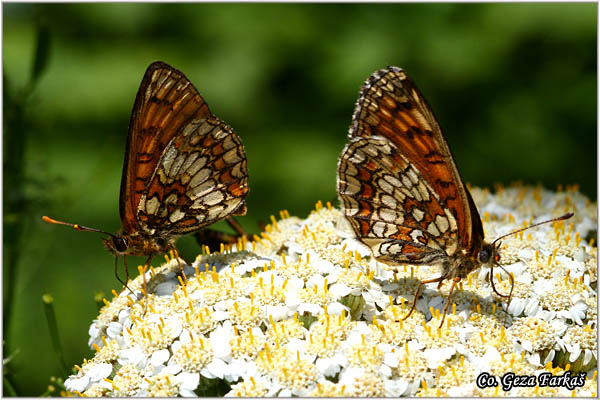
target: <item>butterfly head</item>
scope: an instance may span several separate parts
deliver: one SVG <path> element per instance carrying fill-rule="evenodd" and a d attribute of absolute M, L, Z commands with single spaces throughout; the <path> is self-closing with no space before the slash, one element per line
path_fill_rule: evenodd
<path fill-rule="evenodd" d="M 111 235 L 107 238 L 103 238 L 104 243 L 107 249 L 112 253 L 118 256 L 122 256 L 127 254 L 127 251 L 129 247 L 127 239 L 120 234 L 108 234 Z"/>
<path fill-rule="evenodd" d="M 482 248 L 477 255 L 477 260 L 479 264 L 487 264 L 489 263 L 498 264 L 500 260 L 499 248 L 502 242 L 499 242 L 496 246 L 494 241 L 494 243 L 488 244 L 489 243 L 484 244 Z"/>

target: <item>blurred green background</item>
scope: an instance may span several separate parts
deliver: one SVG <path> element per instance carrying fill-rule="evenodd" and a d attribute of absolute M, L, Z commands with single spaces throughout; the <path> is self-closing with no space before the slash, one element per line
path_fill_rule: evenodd
<path fill-rule="evenodd" d="M 42 214 L 114 232 L 119 229 L 118 198 L 122 164 L 130 112 L 145 68 L 153 61 L 162 60 L 183 71 L 204 96 L 212 111 L 235 129 L 246 147 L 251 189 L 248 199 L 248 216 L 238 219 L 248 231 L 258 231 L 257 220 L 267 221 L 282 208 L 303 218 L 319 199 L 337 204 L 335 188 L 337 158 L 342 149 L 360 86 L 371 73 L 390 64 L 403 67 L 417 83 L 437 114 L 464 180 L 483 187 L 518 180 L 554 188 L 557 184 L 578 183 L 586 194 L 596 200 L 596 120 L 597 4 L 590 4 L 250 4 L 7 4 L 3 4 L 4 158 L 4 357 L 13 356 L 4 368 L 10 384 L 19 395 L 37 396 L 45 392 L 51 375 L 62 375 L 59 358 L 54 354 L 41 300 L 42 293 L 52 293 L 66 365 L 79 364 L 94 353 L 87 347 L 87 330 L 97 312 L 93 294 L 120 288 L 113 274 L 113 260 L 96 235 L 41 222 Z M 180 239 L 177 246 L 189 261 L 201 249 L 192 236 Z M 129 259 L 129 265 L 135 267 L 143 259 Z M 222 222 L 215 228 L 228 229 Z"/>

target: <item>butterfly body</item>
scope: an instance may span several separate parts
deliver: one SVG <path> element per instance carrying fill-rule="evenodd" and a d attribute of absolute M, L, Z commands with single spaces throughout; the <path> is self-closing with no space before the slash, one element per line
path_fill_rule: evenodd
<path fill-rule="evenodd" d="M 499 256 L 495 247 L 491 244 L 483 243 L 482 249 L 478 251 L 476 255 L 468 254 L 463 251 L 448 257 L 448 262 L 443 264 L 442 275 L 443 279 L 453 279 L 457 278 L 464 279 L 472 272 L 491 260 L 499 261 Z"/>
<path fill-rule="evenodd" d="M 173 236 L 161 237 L 154 235 L 149 235 L 145 236 L 139 232 L 123 233 L 125 232 L 118 232 L 108 238 L 103 239 L 106 248 L 116 256 L 150 256 L 161 253 L 167 252 L 174 244 L 178 237 Z"/>

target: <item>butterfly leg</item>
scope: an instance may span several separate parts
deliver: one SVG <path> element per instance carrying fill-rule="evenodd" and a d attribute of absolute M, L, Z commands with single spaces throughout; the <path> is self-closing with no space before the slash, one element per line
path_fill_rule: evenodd
<path fill-rule="evenodd" d="M 145 315 L 147 311 L 148 305 L 148 301 L 147 297 L 149 294 L 148 283 L 146 277 L 146 272 L 148 268 L 153 257 L 153 255 L 149 255 L 144 264 L 145 265 L 139 267 L 140 273 L 142 274 L 143 280 L 143 287 L 142 289 L 143 293 L 143 297 L 147 299 L 144 303 L 144 310 L 143 315 Z"/>
<path fill-rule="evenodd" d="M 444 310 L 441 322 L 439 327 L 440 329 L 443 325 L 445 318 L 446 314 L 448 310 L 454 288 L 457 283 L 460 282 L 461 278 L 459 277 L 455 277 L 454 279 L 453 277 L 448 297 Z"/>
<path fill-rule="evenodd" d="M 226 219 L 226 221 L 236 232 L 239 236 L 243 236 L 248 237 L 248 234 L 244 231 L 242 227 L 233 217 L 229 216 Z"/>
<path fill-rule="evenodd" d="M 144 264 L 143 269 L 143 284 L 145 295 L 147 296 L 149 293 L 146 276 L 145 274 L 148 268 L 153 257 L 153 255 L 149 255 Z"/>
<path fill-rule="evenodd" d="M 184 271 L 184 269 L 183 265 L 181 262 L 182 259 L 187 265 L 187 262 L 181 257 L 180 256 L 177 250 L 174 245 L 170 244 L 166 251 L 170 249 L 171 250 L 173 251 L 173 254 L 177 261 L 178 265 L 183 281 L 185 282 L 187 281 L 187 277 Z"/>
<path fill-rule="evenodd" d="M 126 260 L 126 256 L 124 256 L 124 263 L 126 275 L 126 279 L 124 283 L 118 275 L 118 256 L 115 256 L 115 263 L 114 272 L 117 279 L 123 286 L 133 294 L 135 293 L 127 286 L 127 282 L 129 281 L 129 277 Z"/>
<path fill-rule="evenodd" d="M 248 239 L 249 235 L 235 219 L 231 216 L 224 219 L 236 233 L 232 234 L 210 229 L 204 229 L 194 234 L 196 241 L 202 246 L 206 245 L 210 251 L 218 251 L 222 248 L 223 244 L 238 244 L 238 250 L 243 249 L 239 242 L 240 238 L 244 241 Z"/>
<path fill-rule="evenodd" d="M 256 223 L 258 223 L 259 229 L 261 232 L 265 230 L 266 229 L 266 225 L 264 221 L 260 220 Z"/>
<path fill-rule="evenodd" d="M 226 233 L 210 229 L 206 229 L 195 233 L 195 237 L 197 242 L 203 246 L 206 245 L 210 251 L 219 251 L 220 245 L 224 243 L 231 244 L 235 243 L 241 236 Z"/>
<path fill-rule="evenodd" d="M 415 293 L 414 299 L 411 308 L 409 312 L 402 320 L 406 320 L 414 311 L 416 307 L 416 303 L 422 289 L 423 285 L 430 283 L 440 282 L 441 283 L 445 278 L 444 276 L 440 276 L 440 277 L 428 280 L 421 281 L 419 284 Z"/>

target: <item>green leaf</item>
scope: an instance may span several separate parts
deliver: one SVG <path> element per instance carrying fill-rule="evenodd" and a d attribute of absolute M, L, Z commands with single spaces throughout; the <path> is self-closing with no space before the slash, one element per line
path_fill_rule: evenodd
<path fill-rule="evenodd" d="M 34 86 L 47 67 L 49 61 L 51 40 L 50 31 L 45 24 L 41 24 L 38 28 L 37 35 L 37 41 L 31 75 L 31 85 Z"/>

